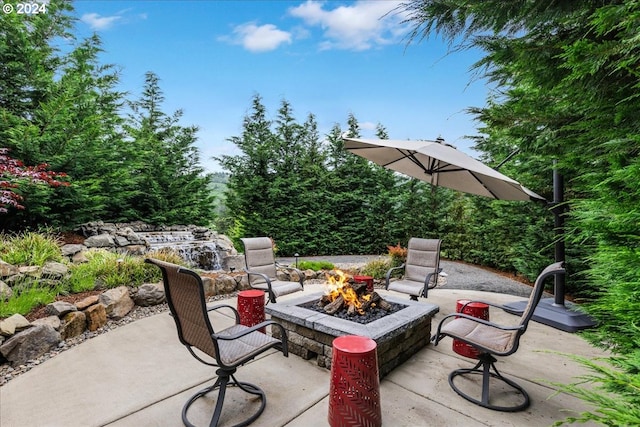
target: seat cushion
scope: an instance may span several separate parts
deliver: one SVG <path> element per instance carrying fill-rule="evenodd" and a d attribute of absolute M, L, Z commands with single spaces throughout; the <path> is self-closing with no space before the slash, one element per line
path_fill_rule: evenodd
<path fill-rule="evenodd" d="M 390 283 L 388 289 L 394 291 L 409 294 L 415 296 L 421 296 L 424 286 L 424 282 L 413 281 L 411 280 L 401 279 L 403 280 L 397 280 Z"/>
<path fill-rule="evenodd" d="M 261 349 L 279 342 L 280 341 L 260 332 L 256 331 L 239 338 L 232 341 L 218 340 L 221 360 L 218 362 L 232 366 L 245 360 L 249 360 L 253 356 L 259 353 Z M 216 335 L 222 336 L 228 336 L 239 333 L 249 328 L 243 325 L 237 324 L 223 330 Z"/>
<path fill-rule="evenodd" d="M 518 331 L 507 331 L 486 325 L 468 319 L 458 318 L 447 323 L 442 327 L 441 332 L 455 338 L 459 338 L 472 344 L 476 344 L 481 347 L 486 349 L 495 354 L 504 354 L 509 352 L 513 347 Z"/>
<path fill-rule="evenodd" d="M 303 289 L 302 285 L 298 282 L 289 281 L 271 280 L 272 290 L 276 297 L 283 295 L 285 295 L 299 291 L 302 291 Z M 261 283 L 256 283 L 252 284 L 253 288 L 267 291 L 268 287 L 265 281 Z"/>

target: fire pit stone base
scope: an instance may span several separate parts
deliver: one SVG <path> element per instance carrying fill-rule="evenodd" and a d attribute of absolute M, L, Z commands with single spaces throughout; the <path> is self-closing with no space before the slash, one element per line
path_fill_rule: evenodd
<path fill-rule="evenodd" d="M 283 325 L 287 331 L 289 342 L 289 351 L 307 360 L 316 358 L 318 366 L 331 369 L 332 343 L 336 337 L 344 335 L 359 335 L 368 337 L 376 341 L 379 373 L 381 378 L 390 372 L 428 344 L 431 336 L 431 318 L 439 311 L 439 307 L 433 304 L 400 299 L 390 296 L 384 296 L 388 301 L 406 305 L 404 309 L 364 325 L 313 311 L 299 306 L 307 302 L 319 299 L 322 293 L 302 296 L 274 304 L 268 304 L 265 309 L 272 319 Z"/>

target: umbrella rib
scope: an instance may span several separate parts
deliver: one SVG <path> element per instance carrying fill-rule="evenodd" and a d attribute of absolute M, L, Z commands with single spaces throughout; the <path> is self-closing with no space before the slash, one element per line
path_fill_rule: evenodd
<path fill-rule="evenodd" d="M 475 173 L 470 171 L 470 175 L 479 183 L 483 186 L 482 187 L 486 189 L 495 199 L 499 199 L 499 197 L 490 189 L 486 186 L 482 180 L 477 177 Z"/>

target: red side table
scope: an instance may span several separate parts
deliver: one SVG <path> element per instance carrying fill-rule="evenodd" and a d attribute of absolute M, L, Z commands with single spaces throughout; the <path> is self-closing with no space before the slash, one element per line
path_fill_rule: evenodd
<path fill-rule="evenodd" d="M 489 305 L 484 303 L 476 302 L 469 303 L 469 300 L 458 300 L 456 306 L 456 312 L 465 314 L 485 320 L 489 320 Z M 478 350 L 472 346 L 462 341 L 453 339 L 452 350 L 458 354 L 467 357 L 477 359 L 479 355 Z M 460 310 L 464 307 L 464 311 Z M 465 308 L 465 304 L 467 304 Z"/>
<path fill-rule="evenodd" d="M 359 275 L 357 276 L 353 276 L 354 282 L 357 283 L 366 283 L 368 292 L 373 292 L 374 288 L 374 278 L 371 276 L 365 276 Z"/>
<path fill-rule="evenodd" d="M 330 386 L 328 419 L 330 426 L 335 427 L 353 426 L 372 427 L 380 427 L 382 423 L 379 383 L 379 372 L 377 362 L 377 345 L 375 341 L 367 337 L 351 335 L 337 337 L 333 340 L 332 347 L 331 381 Z"/>
<path fill-rule="evenodd" d="M 237 307 L 240 318 L 240 324 L 250 327 L 265 321 L 265 313 L 264 309 L 265 299 L 265 292 L 261 290 L 246 290 L 238 292 Z M 259 330 L 264 333 L 265 333 L 264 327 Z"/>

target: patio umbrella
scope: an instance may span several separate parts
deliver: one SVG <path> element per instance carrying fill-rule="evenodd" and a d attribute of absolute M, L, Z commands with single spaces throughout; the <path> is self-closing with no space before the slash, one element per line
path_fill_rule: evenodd
<path fill-rule="evenodd" d="M 502 200 L 516 200 L 527 201 L 532 200 L 545 201 L 545 199 L 521 185 L 516 181 L 480 162 L 439 139 L 435 141 L 413 141 L 347 138 L 343 136 L 345 149 L 384 167 L 427 182 L 435 186 L 440 186 L 464 192 Z"/>

